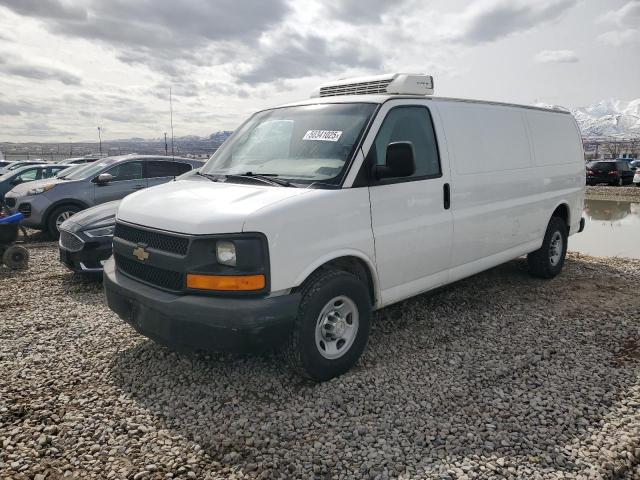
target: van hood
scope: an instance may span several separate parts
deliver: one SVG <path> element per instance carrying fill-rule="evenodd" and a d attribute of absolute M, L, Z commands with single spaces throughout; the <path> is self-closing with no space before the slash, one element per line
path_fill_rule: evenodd
<path fill-rule="evenodd" d="M 315 190 L 290 187 L 214 182 L 198 176 L 191 179 L 171 182 L 137 192 L 124 198 L 121 203 L 117 213 L 117 219 L 135 224 L 172 232 L 198 235 L 209 234 L 242 232 L 245 220 L 251 214 L 263 208 L 293 197 L 311 193 Z"/>

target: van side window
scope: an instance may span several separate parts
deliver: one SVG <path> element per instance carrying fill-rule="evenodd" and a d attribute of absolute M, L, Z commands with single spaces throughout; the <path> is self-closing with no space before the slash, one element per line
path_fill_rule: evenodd
<path fill-rule="evenodd" d="M 436 140 L 433 125 L 429 111 L 426 107 L 416 106 L 405 106 L 392 108 L 387 115 L 377 135 L 375 142 L 375 158 L 376 164 L 381 165 L 385 164 L 387 147 L 390 143 L 403 141 L 412 143 L 414 148 L 416 169 L 412 177 L 439 177 L 441 173 Z"/>
<path fill-rule="evenodd" d="M 141 162 L 137 161 L 133 161 L 119 164 L 113 167 L 106 172 L 113 176 L 113 181 L 135 180 L 143 178 L 143 167 Z"/>

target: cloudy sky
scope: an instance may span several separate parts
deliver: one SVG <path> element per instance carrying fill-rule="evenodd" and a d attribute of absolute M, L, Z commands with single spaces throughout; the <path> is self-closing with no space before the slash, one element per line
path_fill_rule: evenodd
<path fill-rule="evenodd" d="M 94 139 L 99 124 L 107 138 L 158 138 L 169 129 L 168 89 L 173 88 L 175 135 L 207 135 L 216 130 L 233 129 L 254 110 L 307 97 L 316 85 L 335 78 L 385 72 L 424 72 L 434 75 L 437 95 L 466 97 L 528 103 L 545 102 L 574 108 L 612 97 L 629 100 L 640 97 L 640 0 L 236 0 L 0 0 L 0 141 L 59 141 Z"/>

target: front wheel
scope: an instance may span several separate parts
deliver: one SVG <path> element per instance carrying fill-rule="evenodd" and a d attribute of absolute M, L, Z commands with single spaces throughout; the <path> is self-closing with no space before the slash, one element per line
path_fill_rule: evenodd
<path fill-rule="evenodd" d="M 552 278 L 559 274 L 564 264 L 567 249 L 568 233 L 567 226 L 564 220 L 554 215 L 549 222 L 541 248 L 534 252 L 528 254 L 527 258 L 530 273 L 534 276 L 547 279 Z"/>
<path fill-rule="evenodd" d="M 49 216 L 47 222 L 47 230 L 49 234 L 52 238 L 56 239 L 60 236 L 59 228 L 61 224 L 72 216 L 76 213 L 80 211 L 79 207 L 72 205 L 64 205 L 56 208 Z"/>
<path fill-rule="evenodd" d="M 286 352 L 289 361 L 295 370 L 316 381 L 324 381 L 340 375 L 350 369 L 357 361 L 366 347 L 369 334 L 372 311 L 368 289 L 361 280 L 347 272 L 327 269 L 317 272 L 306 282 L 302 289 L 302 297 L 295 325 L 290 337 Z"/>
<path fill-rule="evenodd" d="M 27 268 L 28 264 L 29 257 L 29 253 L 27 249 L 19 245 L 12 245 L 7 248 L 2 255 L 2 260 L 5 265 L 9 268 L 13 270 L 23 270 Z"/>

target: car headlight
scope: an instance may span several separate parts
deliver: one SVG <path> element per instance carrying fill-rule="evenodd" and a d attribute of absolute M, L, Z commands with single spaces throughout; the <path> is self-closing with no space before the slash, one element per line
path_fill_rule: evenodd
<path fill-rule="evenodd" d="M 235 244 L 231 241 L 217 241 L 216 248 L 216 254 L 218 262 L 225 265 L 232 266 L 236 266 L 236 251 Z"/>
<path fill-rule="evenodd" d="M 115 225 L 109 225 L 111 226 L 100 227 L 84 231 L 87 236 L 94 238 L 98 237 L 102 237 L 113 236 L 115 227 Z"/>
<path fill-rule="evenodd" d="M 45 185 L 33 188 L 27 191 L 27 196 L 35 195 L 43 193 L 55 187 L 57 185 L 55 184 L 49 184 Z"/>

